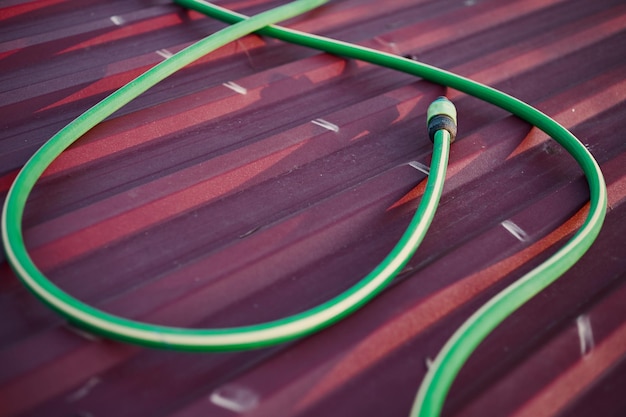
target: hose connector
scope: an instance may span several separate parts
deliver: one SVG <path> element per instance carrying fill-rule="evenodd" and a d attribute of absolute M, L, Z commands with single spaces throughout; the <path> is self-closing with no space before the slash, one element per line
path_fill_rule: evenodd
<path fill-rule="evenodd" d="M 444 96 L 440 96 L 429 105 L 427 112 L 427 126 L 430 139 L 434 142 L 435 133 L 439 130 L 443 129 L 448 131 L 450 135 L 450 140 L 451 144 L 455 140 L 457 131 L 457 113 L 454 104 Z"/>

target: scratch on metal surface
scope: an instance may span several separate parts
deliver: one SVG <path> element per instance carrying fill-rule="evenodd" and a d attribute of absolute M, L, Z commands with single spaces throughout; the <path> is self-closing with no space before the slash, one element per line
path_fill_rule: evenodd
<path fill-rule="evenodd" d="M 311 122 L 326 129 L 336 132 L 340 131 L 339 130 L 339 126 L 320 118 L 316 119 L 311 121 Z"/>
<path fill-rule="evenodd" d="M 251 68 L 256 69 L 256 68 L 252 60 L 252 57 L 246 45 L 240 39 L 238 40 L 237 41 L 237 49 L 241 48 L 245 54 L 247 58 L 249 64 Z"/>
<path fill-rule="evenodd" d="M 417 170 L 422 172 L 426 174 L 427 175 L 429 175 L 430 170 L 429 167 L 417 161 L 411 161 L 409 164 L 409 165 Z"/>
<path fill-rule="evenodd" d="M 83 398 L 89 394 L 93 389 L 97 385 L 101 382 L 100 378 L 96 377 L 92 377 L 81 387 L 66 398 L 66 402 L 74 402 L 79 400 Z"/>
<path fill-rule="evenodd" d="M 262 228 L 260 227 L 262 226 L 256 226 L 250 230 L 240 235 L 239 236 L 240 239 L 242 239 L 253 234 Z"/>
<path fill-rule="evenodd" d="M 216 405 L 231 411 L 241 413 L 249 411 L 255 408 L 259 402 L 259 397 L 255 392 L 248 388 L 232 384 L 221 386 L 210 394 L 210 401 Z"/>
<path fill-rule="evenodd" d="M 157 50 L 156 53 L 165 59 L 167 59 L 173 56 L 173 53 L 172 53 L 166 49 L 159 49 L 161 50 Z"/>
<path fill-rule="evenodd" d="M 576 321 L 578 332 L 580 344 L 580 348 L 581 356 L 584 356 L 590 352 L 594 347 L 594 340 L 593 333 L 590 320 L 588 315 L 584 314 L 577 317 Z"/>
<path fill-rule="evenodd" d="M 408 273 L 413 272 L 415 268 L 413 266 L 407 265 L 402 269 L 398 275 L 399 276 Z"/>
<path fill-rule="evenodd" d="M 120 26 L 125 23 L 125 20 L 120 16 L 111 16 L 110 19 L 113 24 L 117 26 Z"/>
<path fill-rule="evenodd" d="M 78 328 L 73 325 L 69 323 L 66 323 L 66 328 L 76 334 L 83 338 L 93 342 L 97 342 L 101 341 L 101 338 L 83 330 Z"/>
<path fill-rule="evenodd" d="M 528 240 L 528 236 L 526 232 L 511 220 L 506 220 L 501 223 L 501 224 L 508 232 L 520 241 L 524 242 Z"/>
<path fill-rule="evenodd" d="M 247 94 L 247 89 L 244 87 L 231 81 L 229 81 L 222 84 L 222 85 L 240 94 L 245 95 Z"/>
<path fill-rule="evenodd" d="M 394 52 L 395 54 L 399 54 L 400 52 L 397 45 L 394 41 L 388 41 L 378 36 L 372 38 L 381 45 L 384 46 L 388 46 L 390 50 Z"/>

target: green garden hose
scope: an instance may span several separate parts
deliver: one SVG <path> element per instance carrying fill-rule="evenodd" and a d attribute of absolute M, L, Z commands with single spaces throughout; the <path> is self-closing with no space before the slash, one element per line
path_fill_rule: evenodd
<path fill-rule="evenodd" d="M 317 307 L 280 320 L 256 325 L 216 329 L 185 329 L 147 324 L 115 316 L 96 309 L 72 297 L 50 282 L 38 269 L 30 258 L 24 244 L 21 227 L 23 212 L 29 193 L 45 169 L 69 146 L 102 120 L 152 86 L 186 65 L 225 44 L 272 23 L 295 16 L 326 2 L 328 0 L 298 0 L 230 26 L 190 46 L 154 67 L 110 95 L 70 123 L 41 147 L 22 168 L 9 191 L 2 215 L 3 241 L 9 262 L 16 273 L 31 291 L 51 307 L 72 322 L 86 329 L 105 336 L 146 346 L 186 350 L 238 350 L 272 345 L 314 332 L 339 320 L 364 304 L 377 294 L 402 270 L 421 242 L 432 220 L 442 192 L 449 151 L 450 138 L 445 130 L 436 136 L 431 171 L 422 200 L 412 221 L 398 243 L 376 268 L 351 288 Z"/>
<path fill-rule="evenodd" d="M 584 145 L 566 129 L 546 115 L 521 101 L 497 90 L 443 70 L 398 56 L 351 44 L 272 25 L 323 4 L 328 0 L 299 0 L 249 18 L 208 3 L 197 0 L 176 0 L 180 4 L 232 24 L 228 27 L 192 45 L 166 60 L 119 89 L 70 123 L 41 147 L 22 168 L 8 193 L 2 215 L 2 240 L 11 266 L 28 288 L 48 305 L 71 321 L 91 331 L 117 339 L 148 346 L 187 350 L 234 350 L 267 346 L 308 334 L 334 323 L 363 305 L 383 289 L 403 268 L 420 244 L 432 220 L 443 188 L 450 144 L 452 140 L 447 120 L 439 119 L 431 135 L 434 145 L 430 174 L 423 197 L 409 226 L 397 244 L 377 267 L 353 287 L 317 307 L 284 319 L 257 325 L 220 329 L 185 329 L 147 324 L 111 315 L 78 301 L 54 285 L 39 271 L 30 258 L 24 244 L 21 227 L 24 208 L 29 194 L 44 170 L 69 146 L 102 120 L 152 86 L 178 70 L 224 44 L 253 32 L 350 58 L 358 59 L 418 76 L 433 82 L 451 87 L 496 105 L 538 127 L 562 145 L 578 162 L 587 178 L 590 190 L 590 202 L 588 216 L 578 232 L 553 256 L 498 294 L 475 313 L 457 330 L 438 355 L 423 381 L 410 415 L 431 416 L 439 415 L 451 384 L 462 366 L 481 341 L 501 322 L 523 304 L 562 275 L 583 255 L 598 235 L 605 216 L 607 202 L 606 187 L 599 166 Z"/>

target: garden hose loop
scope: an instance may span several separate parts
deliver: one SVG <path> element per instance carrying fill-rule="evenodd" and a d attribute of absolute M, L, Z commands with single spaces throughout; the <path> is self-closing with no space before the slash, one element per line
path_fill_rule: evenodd
<path fill-rule="evenodd" d="M 31 260 L 25 247 L 21 229 L 23 210 L 30 191 L 45 169 L 69 146 L 88 130 L 128 102 L 164 78 L 216 48 L 274 22 L 294 17 L 328 0 L 298 0 L 239 22 L 195 43 L 164 61 L 116 91 L 77 118 L 43 145 L 22 168 L 9 191 L 2 214 L 2 237 L 9 262 L 16 273 L 28 288 L 44 302 L 76 325 L 98 334 L 115 339 L 152 347 L 186 350 L 215 351 L 249 349 L 273 345 L 312 333 L 341 319 L 363 305 L 383 289 L 405 266 L 423 239 L 434 215 L 443 188 L 450 144 L 448 135 L 443 135 L 435 142 L 431 171 L 423 197 L 411 223 L 397 244 L 374 270 L 352 287 L 323 304 L 298 314 L 271 322 L 231 328 L 207 329 L 189 329 L 155 325 L 131 320 L 103 312 L 74 298 L 50 282 Z"/>

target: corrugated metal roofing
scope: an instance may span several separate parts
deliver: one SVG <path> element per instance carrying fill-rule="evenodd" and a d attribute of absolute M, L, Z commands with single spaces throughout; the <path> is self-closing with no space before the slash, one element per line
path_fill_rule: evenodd
<path fill-rule="evenodd" d="M 406 416 L 428 363 L 451 334 L 480 304 L 554 252 L 583 220 L 588 192 L 581 172 L 561 148 L 536 129 L 490 105 L 404 74 L 256 36 L 249 36 L 201 60 L 150 91 L 86 135 L 53 164 L 28 201 L 25 225 L 27 244 L 38 265 L 64 290 L 107 311 L 148 322 L 191 327 L 215 327 L 257 323 L 295 313 L 321 302 L 349 287 L 381 260 L 406 227 L 421 194 L 431 149 L 424 127 L 425 109 L 433 98 L 447 92 L 459 109 L 460 139 L 453 145 L 446 188 L 432 228 L 410 265 L 380 297 L 344 321 L 311 337 L 272 348 L 246 352 L 195 354 L 146 349 L 94 337 L 69 326 L 22 287 L 2 257 L 0 269 L 0 415 L 51 416 L 256 416 Z M 466 0 L 406 1 L 345 0 L 333 2 L 286 25 L 404 55 L 483 81 L 533 104 L 565 125 L 583 140 L 602 165 L 609 189 L 609 209 L 604 229 L 587 255 L 568 273 L 506 321 L 476 351 L 454 383 L 443 414 L 447 416 L 626 416 L 626 255 L 626 141 L 626 5 L 621 1 Z M 18 169 L 35 150 L 64 125 L 126 81 L 224 24 L 160 0 L 96 1 L 3 1 L 0 34 L 0 195 L 3 199 Z M 276 5 L 277 1 L 223 1 L 223 5 L 250 15 Z"/>

